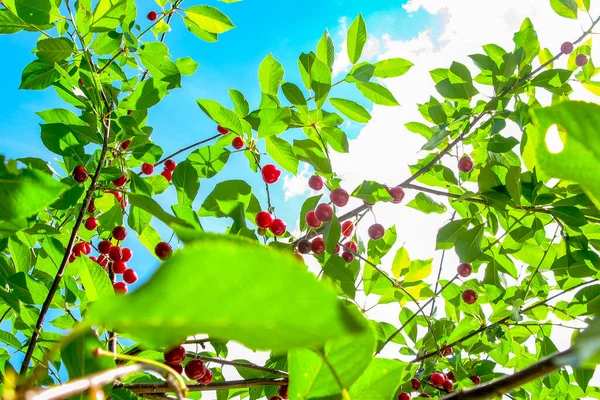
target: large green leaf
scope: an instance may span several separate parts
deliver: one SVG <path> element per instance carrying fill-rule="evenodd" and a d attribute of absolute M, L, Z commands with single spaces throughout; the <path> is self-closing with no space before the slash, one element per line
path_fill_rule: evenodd
<path fill-rule="evenodd" d="M 356 102 L 350 100 L 338 98 L 330 98 L 329 100 L 331 104 L 343 114 L 349 118 L 355 121 L 359 122 L 364 123 L 368 122 L 371 118 L 371 116 L 367 110 Z"/>
<path fill-rule="evenodd" d="M 390 106 L 398 106 L 399 104 L 393 95 L 388 89 L 381 85 L 377 83 L 373 82 L 357 82 L 356 86 L 363 95 L 374 103 L 376 104 Z"/>
<path fill-rule="evenodd" d="M 466 263 L 474 261 L 482 254 L 481 245 L 483 234 L 484 225 L 480 224 L 471 229 L 466 231 L 456 239 L 455 248 L 458 256 L 461 262 Z"/>
<path fill-rule="evenodd" d="M 201 29 L 207 32 L 218 34 L 223 33 L 235 27 L 228 17 L 216 8 L 205 5 L 199 5 L 197 6 L 192 6 L 185 10 L 188 19 L 198 26 Z"/>
<path fill-rule="evenodd" d="M 8 34 L 18 32 L 30 26 L 24 22 L 9 10 L 7 9 L 0 9 L 0 34 Z"/>
<path fill-rule="evenodd" d="M 297 172 L 299 161 L 293 151 L 292 147 L 289 142 L 286 141 L 275 136 L 270 136 L 265 139 L 266 146 L 266 150 L 269 155 L 276 163 L 280 165 L 288 171 L 296 176 Z"/>
<path fill-rule="evenodd" d="M 375 358 L 371 362 L 366 369 L 354 384 L 350 387 L 349 396 L 352 399 L 392 399 L 396 393 L 398 388 L 402 382 L 406 378 L 405 374 L 408 364 L 398 360 Z"/>
<path fill-rule="evenodd" d="M 211 100 L 205 100 L 197 99 L 196 101 L 203 112 L 219 125 L 230 130 L 231 131 L 238 134 L 243 134 L 243 127 L 239 116 L 234 112 L 224 107 L 218 102 Z"/>
<path fill-rule="evenodd" d="M 150 280 L 132 294 L 99 301 L 93 304 L 87 315 L 89 323 L 106 326 L 127 334 L 148 346 L 170 346 L 193 334 L 205 333 L 213 337 L 238 341 L 252 349 L 284 349 L 317 345 L 325 341 L 368 330 L 368 324 L 358 311 L 340 302 L 335 294 L 318 282 L 314 275 L 298 267 L 298 261 L 291 255 L 231 236 L 199 234 L 197 242 L 189 244 L 160 267 Z M 199 313 L 197 302 L 188 300 L 197 298 L 200 293 L 205 298 L 220 298 L 218 307 L 206 307 Z M 190 276 L 201 276 L 201 279 L 189 279 Z"/>
<path fill-rule="evenodd" d="M 362 53 L 363 48 L 367 40 L 367 33 L 366 26 L 361 14 L 359 14 L 348 29 L 347 40 L 347 51 L 349 59 L 352 64 L 356 63 L 360 57 Z"/>
<path fill-rule="evenodd" d="M 573 19 L 577 19 L 577 11 L 578 9 L 575 0 L 550 0 L 550 4 L 553 10 L 559 15 L 563 17 Z"/>
<path fill-rule="evenodd" d="M 188 157 L 188 159 L 193 167 L 197 170 L 198 177 L 203 178 L 211 178 L 221 171 L 223 169 L 227 162 L 231 153 L 230 151 L 220 146 L 205 146 L 191 153 Z"/>
<path fill-rule="evenodd" d="M 99 357 L 94 355 L 94 349 L 101 347 L 100 342 L 91 329 L 69 336 L 62 344 L 61 353 L 61 357 L 69 376 L 71 380 L 92 374 L 103 370 L 107 370 L 115 367 L 115 362 L 113 358 L 109 357 Z M 88 398 L 83 393 L 80 397 L 74 398 Z"/>
<path fill-rule="evenodd" d="M 25 22 L 29 24 L 41 26 L 47 25 L 55 21 L 60 17 L 60 13 L 57 7 L 57 2 L 49 0 L 3 0 L 3 4 Z"/>
<path fill-rule="evenodd" d="M 416 197 L 407 204 L 407 206 L 414 208 L 423 212 L 426 214 L 434 213 L 443 214 L 446 210 L 446 206 L 442 203 L 437 202 L 427 195 L 419 192 Z"/>
<path fill-rule="evenodd" d="M 374 69 L 373 76 L 380 78 L 385 78 L 398 77 L 404 74 L 409 71 L 414 64 L 407 60 L 400 58 L 393 58 L 380 61 L 373 64 Z"/>
<path fill-rule="evenodd" d="M 167 93 L 168 82 L 155 80 L 154 78 L 150 78 L 140 83 L 130 95 L 120 102 L 119 107 L 126 110 L 145 110 L 159 103 Z"/>
<path fill-rule="evenodd" d="M 264 58 L 259 67 L 258 76 L 260 87 L 263 93 L 276 97 L 284 76 L 284 70 L 281 64 L 274 58 L 271 53 Z"/>
<path fill-rule="evenodd" d="M 332 81 L 331 71 L 328 66 L 319 59 L 315 59 L 312 64 L 311 73 L 311 80 L 312 78 L 311 86 L 314 91 L 315 95 L 315 103 L 317 108 L 321 108 L 326 100 L 330 90 Z"/>
<path fill-rule="evenodd" d="M 99 0 L 93 13 L 93 19 L 90 30 L 93 32 L 102 32 L 115 30 L 125 18 L 127 13 L 127 0 Z"/>
<path fill-rule="evenodd" d="M 327 65 L 331 69 L 334 62 L 334 58 L 335 54 L 333 41 L 330 36 L 327 30 L 326 30 L 321 38 L 318 43 L 317 48 L 316 54 L 317 58 Z"/>
<path fill-rule="evenodd" d="M 141 61 L 155 79 L 162 81 L 169 82 L 169 88 L 181 87 L 181 74 L 177 65 L 172 61 L 170 59 L 167 46 L 161 42 L 152 42 L 150 43 L 146 43 L 139 51 L 139 57 Z"/>
<path fill-rule="evenodd" d="M 293 151 L 297 158 L 310 164 L 317 170 L 325 174 L 331 174 L 332 172 L 331 164 L 329 159 L 318 144 L 312 140 L 309 139 L 305 140 L 294 140 L 293 147 Z"/>
<path fill-rule="evenodd" d="M 72 41 L 66 38 L 54 38 L 50 39 L 44 39 L 37 42 L 37 50 L 36 54 L 38 58 L 48 64 L 53 65 L 55 62 L 67 59 L 73 52 L 75 47 Z"/>

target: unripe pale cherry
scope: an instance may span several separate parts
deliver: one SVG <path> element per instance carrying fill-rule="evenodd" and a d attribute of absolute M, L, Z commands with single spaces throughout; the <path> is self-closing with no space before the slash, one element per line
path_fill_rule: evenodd
<path fill-rule="evenodd" d="M 299 253 L 303 254 L 307 254 L 311 252 L 311 248 L 312 246 L 310 241 L 306 239 L 302 239 L 298 242 L 297 247 L 297 249 Z"/>
<path fill-rule="evenodd" d="M 155 255 L 160 259 L 164 261 L 165 260 L 171 257 L 173 250 L 170 244 L 166 242 L 159 242 L 155 247 Z"/>
<path fill-rule="evenodd" d="M 217 126 L 217 130 L 220 134 L 225 135 L 230 132 L 229 131 L 229 130 L 219 125 Z"/>
<path fill-rule="evenodd" d="M 315 210 L 315 215 L 318 220 L 325 222 L 330 220 L 333 216 L 333 210 L 332 208 L 329 204 L 323 203 L 317 206 Z"/>
<path fill-rule="evenodd" d="M 113 285 L 114 290 L 116 294 L 118 294 L 123 295 L 127 293 L 128 289 L 127 285 L 123 282 L 115 282 Z"/>
<path fill-rule="evenodd" d="M 123 273 L 123 279 L 126 283 L 131 284 L 135 283 L 138 279 L 138 277 L 136 273 L 133 269 L 126 269 Z"/>
<path fill-rule="evenodd" d="M 203 377 L 207 370 L 206 366 L 205 366 L 203 361 L 195 359 L 196 360 L 191 360 L 184 366 L 185 373 L 188 378 L 193 380 L 197 380 Z"/>
<path fill-rule="evenodd" d="M 378 240 L 382 238 L 385 234 L 385 228 L 380 224 L 377 223 L 372 225 L 368 228 L 368 234 L 370 238 L 374 240 Z"/>
<path fill-rule="evenodd" d="M 570 54 L 574 50 L 574 46 L 573 43 L 569 42 L 564 42 L 561 46 L 561 52 L 565 54 Z"/>
<path fill-rule="evenodd" d="M 440 387 L 446 379 L 444 375 L 440 373 L 433 373 L 430 377 L 430 382 L 433 386 Z"/>
<path fill-rule="evenodd" d="M 470 289 L 466 289 L 462 294 L 462 298 L 465 303 L 470 304 L 474 304 L 477 300 L 478 297 L 476 292 L 474 290 Z"/>
<path fill-rule="evenodd" d="M 245 143 L 243 139 L 241 137 L 237 136 L 232 141 L 232 147 L 233 147 L 238 150 L 244 147 Z"/>
<path fill-rule="evenodd" d="M 325 246 L 324 241 L 322 237 L 317 237 L 312 240 L 311 247 L 313 253 L 318 254 L 323 254 L 325 251 Z"/>
<path fill-rule="evenodd" d="M 127 234 L 127 233 L 126 229 L 122 226 L 116 226 L 112 231 L 112 235 L 115 240 L 122 241 L 126 238 Z"/>
<path fill-rule="evenodd" d="M 142 174 L 143 173 L 147 175 L 151 175 L 154 171 L 154 165 L 149 163 L 143 163 L 141 167 Z"/>
<path fill-rule="evenodd" d="M 177 165 L 176 162 L 170 159 L 169 159 L 165 161 L 164 165 L 164 169 L 168 171 L 174 171 Z"/>
<path fill-rule="evenodd" d="M 342 223 L 341 230 L 341 234 L 346 237 L 350 237 L 352 235 L 354 227 L 354 225 L 352 221 L 346 221 Z"/>
<path fill-rule="evenodd" d="M 396 187 L 388 189 L 388 193 L 393 197 L 392 203 L 396 204 L 400 203 L 403 199 L 405 195 L 403 188 L 399 187 Z"/>
<path fill-rule="evenodd" d="M 272 233 L 276 236 L 282 236 L 286 231 L 286 225 L 284 221 L 278 218 L 274 219 L 269 227 Z"/>
<path fill-rule="evenodd" d="M 474 166 L 473 160 L 468 156 L 465 155 L 460 159 L 458 163 L 458 167 L 459 171 L 466 173 L 471 172 Z"/>
<path fill-rule="evenodd" d="M 308 183 L 309 187 L 314 190 L 317 191 L 321 190 L 323 188 L 324 184 L 323 180 L 321 176 L 314 175 L 309 178 Z"/>
<path fill-rule="evenodd" d="M 261 211 L 256 215 L 255 219 L 256 225 L 260 228 L 266 229 L 270 227 L 273 221 L 273 216 L 272 218 L 271 214 L 266 211 Z"/>
<path fill-rule="evenodd" d="M 349 198 L 349 195 L 346 190 L 342 189 L 343 188 L 339 188 L 334 190 L 330 193 L 330 198 L 331 200 L 336 206 L 341 207 L 345 206 L 348 202 Z"/>
<path fill-rule="evenodd" d="M 179 364 L 185 360 L 186 355 L 186 351 L 184 347 L 180 345 L 171 349 L 170 349 L 164 353 L 164 359 L 167 363 L 172 364 Z"/>
<path fill-rule="evenodd" d="M 316 213 L 314 210 L 312 210 L 306 213 L 305 220 L 308 226 L 312 228 L 319 228 L 323 222 L 317 218 Z"/>
<path fill-rule="evenodd" d="M 457 268 L 457 272 L 461 277 L 465 277 L 465 278 L 471 275 L 472 271 L 472 267 L 470 264 L 466 263 L 461 263 Z"/>
<path fill-rule="evenodd" d="M 587 55 L 583 54 L 580 54 L 576 56 L 575 62 L 577 66 L 582 67 L 586 65 L 587 65 L 589 60 Z"/>
<path fill-rule="evenodd" d="M 277 169 L 276 165 L 271 164 L 267 164 L 262 168 L 261 172 L 264 182 L 268 184 L 272 184 L 277 182 L 281 174 L 281 171 Z"/>
<path fill-rule="evenodd" d="M 93 230 L 97 228 L 98 224 L 98 223 L 97 219 L 93 217 L 88 217 L 90 218 L 87 218 L 84 225 L 87 230 Z"/>

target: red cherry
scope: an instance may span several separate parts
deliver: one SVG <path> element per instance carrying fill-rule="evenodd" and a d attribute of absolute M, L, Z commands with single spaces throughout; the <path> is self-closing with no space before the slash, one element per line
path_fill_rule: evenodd
<path fill-rule="evenodd" d="M 111 246 L 111 247 L 108 254 L 111 260 L 116 261 L 121 261 L 122 259 L 122 254 L 121 247 L 119 246 Z"/>
<path fill-rule="evenodd" d="M 219 125 L 217 126 L 217 130 L 220 134 L 225 135 L 230 132 L 229 131 L 229 130 Z"/>
<path fill-rule="evenodd" d="M 127 177 L 124 175 L 120 177 L 112 181 L 112 182 L 116 187 L 120 187 L 124 186 L 127 181 Z"/>
<path fill-rule="evenodd" d="M 344 247 L 351 250 L 355 253 L 358 252 L 358 246 L 355 242 L 351 241 L 344 243 Z"/>
<path fill-rule="evenodd" d="M 453 382 L 449 380 L 445 380 L 442 384 L 442 388 L 448 392 L 452 391 L 453 389 Z"/>
<path fill-rule="evenodd" d="M 113 287 L 116 294 L 120 294 L 123 295 L 127 293 L 128 289 L 127 285 L 123 282 L 117 282 L 113 284 Z"/>
<path fill-rule="evenodd" d="M 94 213 L 96 211 L 95 204 L 95 200 L 96 199 L 92 198 L 89 203 L 87 211 L 90 213 Z"/>
<path fill-rule="evenodd" d="M 346 237 L 350 237 L 352 234 L 354 227 L 354 225 L 352 221 L 346 221 L 342 223 L 341 230 L 342 235 Z"/>
<path fill-rule="evenodd" d="M 79 85 L 83 87 L 85 87 L 83 80 L 80 78 L 78 80 Z"/>
<path fill-rule="evenodd" d="M 420 393 L 418 397 L 425 398 L 431 398 L 431 396 L 430 395 L 425 393 Z"/>
<path fill-rule="evenodd" d="M 143 163 L 141 167 L 142 174 L 143 173 L 147 175 L 151 175 L 154 171 L 154 165 L 152 164 L 147 163 Z"/>
<path fill-rule="evenodd" d="M 76 256 L 73 254 L 72 253 L 69 257 L 69 262 L 72 263 L 76 260 Z"/>
<path fill-rule="evenodd" d="M 272 184 L 278 181 L 279 178 L 281 174 L 281 171 L 277 169 L 278 168 L 274 165 L 272 164 L 268 164 L 263 167 L 261 171 L 264 182 L 268 184 Z"/>
<path fill-rule="evenodd" d="M 385 234 L 385 228 L 380 224 L 372 224 L 368 229 L 368 234 L 370 238 L 374 240 L 378 240 L 382 238 Z"/>
<path fill-rule="evenodd" d="M 475 291 L 471 289 L 466 289 L 462 294 L 462 298 L 465 303 L 469 304 L 473 304 L 477 301 L 477 297 L 478 297 Z"/>
<path fill-rule="evenodd" d="M 172 171 L 164 170 L 161 173 L 162 176 L 166 178 L 168 182 L 171 182 L 172 180 Z"/>
<path fill-rule="evenodd" d="M 170 244 L 165 242 L 159 242 L 155 247 L 155 255 L 160 259 L 164 261 L 165 260 L 171 257 L 173 250 Z"/>
<path fill-rule="evenodd" d="M 457 272 L 461 277 L 465 277 L 465 278 L 471 275 L 472 271 L 472 267 L 470 264 L 466 263 L 461 263 L 457 268 Z"/>
<path fill-rule="evenodd" d="M 305 220 L 308 226 L 312 228 L 318 228 L 320 227 L 322 223 L 316 216 L 316 214 L 314 210 L 308 211 L 305 217 Z"/>
<path fill-rule="evenodd" d="M 112 193 L 119 204 L 120 204 L 122 208 L 125 208 L 127 206 L 127 202 L 126 198 L 122 196 L 122 194 L 118 191 L 110 191 L 111 195 Z"/>
<path fill-rule="evenodd" d="M 89 255 L 91 253 L 92 249 L 91 243 L 85 242 L 84 241 L 83 252 L 85 255 Z"/>
<path fill-rule="evenodd" d="M 468 156 L 464 156 L 459 160 L 458 165 L 459 172 L 460 171 L 466 173 L 471 172 L 474 166 L 473 160 Z"/>
<path fill-rule="evenodd" d="M 403 199 L 405 195 L 403 188 L 399 187 L 396 187 L 388 189 L 388 193 L 393 197 L 392 203 L 396 204 L 400 203 Z"/>
<path fill-rule="evenodd" d="M 115 240 L 122 241 L 126 239 L 127 233 L 126 229 L 122 226 L 116 226 L 112 231 L 112 235 Z"/>
<path fill-rule="evenodd" d="M 441 386 L 446 379 L 444 375 L 440 373 L 433 373 L 430 378 L 430 383 L 434 386 L 438 387 Z"/>
<path fill-rule="evenodd" d="M 283 385 L 285 386 L 280 386 L 278 390 L 278 395 L 282 397 L 284 399 L 288 399 L 288 385 Z"/>
<path fill-rule="evenodd" d="M 402 392 L 397 395 L 398 400 L 410 400 L 411 398 L 409 393 L 405 392 Z"/>
<path fill-rule="evenodd" d="M 265 211 L 261 211 L 256 215 L 255 220 L 256 225 L 260 228 L 266 229 L 270 227 L 273 221 L 273 218 L 270 213 L 269 213 Z"/>
<path fill-rule="evenodd" d="M 312 246 L 310 241 L 306 239 L 301 239 L 298 243 L 297 246 L 298 253 L 307 254 L 311 252 L 311 248 Z"/>
<path fill-rule="evenodd" d="M 109 259 L 104 255 L 100 255 L 97 260 L 97 263 L 103 267 L 106 267 L 108 263 Z"/>
<path fill-rule="evenodd" d="M 164 169 L 168 171 L 174 171 L 177 165 L 177 163 L 170 159 L 169 159 L 164 162 Z"/>
<path fill-rule="evenodd" d="M 479 385 L 481 382 L 481 380 L 479 376 L 475 375 L 470 377 L 471 381 L 476 385 Z"/>
<path fill-rule="evenodd" d="M 80 165 L 74 168 L 73 173 L 73 178 L 74 178 L 76 182 L 81 183 L 85 182 L 88 179 L 89 175 L 85 167 L 84 167 Z"/>
<path fill-rule="evenodd" d="M 132 110 L 128 110 L 127 113 L 127 115 L 131 115 L 132 114 Z"/>
<path fill-rule="evenodd" d="M 121 147 L 123 150 L 127 150 L 131 143 L 131 140 L 128 139 L 121 143 Z"/>
<path fill-rule="evenodd" d="M 126 283 L 131 284 L 135 283 L 138 279 L 138 277 L 136 273 L 133 269 L 126 269 L 123 273 L 123 279 Z"/>
<path fill-rule="evenodd" d="M 456 378 L 452 371 L 450 371 L 445 374 L 447 379 L 453 382 L 456 382 Z"/>
<path fill-rule="evenodd" d="M 95 256 L 91 256 L 90 259 L 91 260 L 95 262 L 97 262 L 97 258 Z"/>
<path fill-rule="evenodd" d="M 84 224 L 84 225 L 87 230 L 93 230 L 97 228 L 98 224 L 98 223 L 97 219 L 93 217 L 88 217 L 90 218 L 87 218 Z"/>
<path fill-rule="evenodd" d="M 324 253 L 325 250 L 325 246 L 324 241 L 322 237 L 317 237 L 312 240 L 311 246 L 312 252 L 316 254 L 320 254 Z"/>
<path fill-rule="evenodd" d="M 341 207 L 345 206 L 348 202 L 349 198 L 349 194 L 343 189 L 339 188 L 334 190 L 330 193 L 330 198 L 333 203 L 337 206 Z"/>
<path fill-rule="evenodd" d="M 444 356 L 449 356 L 453 354 L 453 351 L 451 347 L 446 347 L 448 348 L 444 348 L 441 352 L 441 355 Z"/>
<path fill-rule="evenodd" d="M 314 175 L 309 178 L 308 183 L 309 187 L 314 190 L 317 191 L 321 190 L 323 188 L 324 184 L 323 180 L 321 176 Z"/>
<path fill-rule="evenodd" d="M 412 378 L 411 380 L 412 390 L 415 391 L 419 390 L 421 388 L 421 384 L 420 380 L 416 378 Z"/>
<path fill-rule="evenodd" d="M 237 136 L 232 141 L 232 145 L 234 148 L 239 150 L 240 149 L 244 147 L 245 143 L 243 139 L 241 137 Z"/>
<path fill-rule="evenodd" d="M 204 375 L 200 379 L 196 379 L 199 384 L 207 385 L 212 382 L 213 376 L 213 375 L 210 369 L 207 369 Z"/>
<path fill-rule="evenodd" d="M 575 62 L 577 66 L 582 67 L 586 65 L 587 65 L 588 61 L 589 61 L 587 55 L 583 54 L 580 54 L 576 56 Z"/>
<path fill-rule="evenodd" d="M 120 261 L 114 261 L 112 267 L 113 273 L 118 274 L 123 274 L 127 269 L 127 263 L 122 260 L 118 260 Z"/>
<path fill-rule="evenodd" d="M 108 240 L 105 239 L 100 242 L 99 241 L 98 248 L 99 252 L 103 254 L 108 254 L 112 245 L 112 243 Z"/>
<path fill-rule="evenodd" d="M 329 204 L 321 203 L 323 204 L 319 204 L 315 210 L 315 215 L 318 220 L 323 221 L 323 222 L 328 221 L 332 218 L 333 214 L 333 210 L 331 206 Z"/>
<path fill-rule="evenodd" d="M 185 360 L 186 355 L 186 351 L 184 347 L 180 345 L 171 349 L 170 349 L 164 353 L 164 359 L 167 363 L 172 364 L 179 364 Z"/>
<path fill-rule="evenodd" d="M 274 235 L 277 236 L 282 236 L 286 231 L 286 225 L 284 221 L 278 218 L 273 220 L 269 228 Z"/>
<path fill-rule="evenodd" d="M 339 243 L 336 243 L 336 245 L 334 249 L 333 254 L 339 254 L 341 247 Z"/>
<path fill-rule="evenodd" d="M 179 364 L 173 364 L 166 362 L 165 363 L 166 365 L 170 367 L 177 372 L 177 373 L 181 375 L 183 372 L 183 367 L 182 365 L 178 363 Z"/>
<path fill-rule="evenodd" d="M 84 248 L 85 244 L 83 242 L 79 242 L 74 245 L 72 249 L 72 255 L 75 255 L 73 256 L 78 257 L 84 254 Z"/>
<path fill-rule="evenodd" d="M 564 42 L 561 46 L 561 52 L 565 54 L 569 54 L 574 50 L 574 46 L 573 43 L 569 42 Z"/>
<path fill-rule="evenodd" d="M 184 368 L 185 373 L 189 379 L 196 380 L 200 379 L 206 374 L 207 370 L 205 366 L 203 361 L 195 359 L 188 361 Z"/>
<path fill-rule="evenodd" d="M 126 262 L 130 260 L 132 257 L 132 250 L 128 248 L 122 248 L 122 261 Z"/>
<path fill-rule="evenodd" d="M 147 19 L 153 22 L 154 21 L 156 21 L 158 16 L 157 12 L 153 11 L 150 11 L 147 15 Z"/>
<path fill-rule="evenodd" d="M 351 263 L 354 259 L 354 254 L 348 251 L 344 251 L 342 254 L 342 258 L 348 263 Z"/>

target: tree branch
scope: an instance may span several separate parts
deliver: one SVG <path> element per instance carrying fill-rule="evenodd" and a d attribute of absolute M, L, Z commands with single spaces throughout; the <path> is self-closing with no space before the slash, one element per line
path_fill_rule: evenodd
<path fill-rule="evenodd" d="M 165 157 L 164 157 L 156 163 L 155 162 L 154 166 L 157 166 L 163 163 L 167 160 L 177 155 L 195 147 L 203 144 L 213 140 L 221 136 L 221 134 L 218 134 L 211 137 L 195 143 L 190 145 L 175 152 Z"/>
<path fill-rule="evenodd" d="M 288 385 L 288 378 L 256 378 L 258 379 L 239 380 L 220 382 L 214 382 L 207 385 L 197 384 L 188 385 L 187 387 L 190 392 L 201 391 L 226 390 L 230 389 L 255 387 L 260 386 L 283 386 Z M 150 383 L 138 383 L 130 384 L 116 383 L 113 388 L 123 388 L 131 391 L 138 395 L 140 394 L 157 393 L 165 393 L 170 391 L 168 385 L 162 382 L 154 382 Z"/>
<path fill-rule="evenodd" d="M 194 358 L 209 362 L 212 362 L 223 365 L 228 365 L 236 367 L 240 367 L 259 370 L 271 373 L 286 376 L 289 374 L 287 372 L 250 363 L 231 361 L 223 359 L 207 357 L 205 356 L 199 355 L 193 352 L 188 352 L 192 358 Z"/>

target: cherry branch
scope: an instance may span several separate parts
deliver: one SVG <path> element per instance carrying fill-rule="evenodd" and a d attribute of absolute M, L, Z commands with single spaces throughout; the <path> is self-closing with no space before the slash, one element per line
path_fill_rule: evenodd
<path fill-rule="evenodd" d="M 218 134 L 213 136 L 195 143 L 181 149 L 163 158 L 154 164 L 155 167 L 176 156 L 184 152 L 193 148 L 211 141 L 221 136 L 221 134 Z"/>
<path fill-rule="evenodd" d="M 289 374 L 285 371 L 280 370 L 262 366 L 256 364 L 250 363 L 231 361 L 223 359 L 215 358 L 199 355 L 193 352 L 188 352 L 192 358 L 194 358 L 209 362 L 213 362 L 218 364 L 251 369 L 259 370 L 279 375 L 287 376 Z"/>
<path fill-rule="evenodd" d="M 257 379 L 238 380 L 219 382 L 213 382 L 207 385 L 199 384 L 186 385 L 189 392 L 203 391 L 226 390 L 241 388 L 248 388 L 260 386 L 283 386 L 288 385 L 288 378 L 255 378 Z M 137 383 L 131 384 L 115 383 L 114 388 L 123 388 L 129 390 L 138 395 L 157 393 L 164 393 L 169 392 L 169 386 L 162 382 L 151 382 L 149 383 Z"/>

